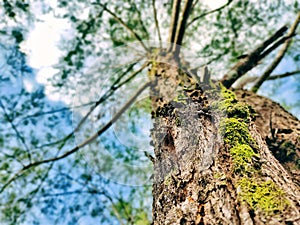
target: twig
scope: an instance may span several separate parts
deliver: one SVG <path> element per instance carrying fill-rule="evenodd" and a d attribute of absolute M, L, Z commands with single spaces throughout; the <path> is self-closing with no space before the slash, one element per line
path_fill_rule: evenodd
<path fill-rule="evenodd" d="M 128 82 L 132 79 L 144 69 L 147 65 L 147 63 L 144 63 L 141 68 L 132 73 L 126 80 L 119 84 L 118 84 L 123 76 L 127 74 L 133 67 L 135 65 L 130 66 L 114 83 L 108 91 L 96 102 L 94 106 L 91 107 L 89 111 L 81 120 L 73 132 L 74 133 L 79 130 L 79 129 L 89 116 L 99 104 L 100 104 L 113 94 L 115 90 L 119 88 Z M 116 85 L 117 84 L 119 85 Z"/>
<path fill-rule="evenodd" d="M 106 7 L 107 6 L 101 3 L 96 3 L 98 4 L 107 12 L 118 22 L 126 28 L 135 38 L 139 42 L 146 52 L 148 52 L 148 48 L 147 48 L 138 34 L 134 31 L 119 17 L 113 12 Z"/>
<path fill-rule="evenodd" d="M 270 76 L 266 79 L 268 80 L 272 80 L 279 79 L 287 77 L 294 75 L 300 75 L 300 70 L 296 70 L 298 71 L 289 72 L 282 74 L 281 74 Z"/>
<path fill-rule="evenodd" d="M 173 5 L 172 12 L 171 23 L 169 33 L 168 41 L 170 45 L 168 51 L 170 51 L 172 50 L 175 39 L 176 32 L 177 28 L 178 21 L 180 9 L 181 0 L 173 0 Z"/>
<path fill-rule="evenodd" d="M 0 190 L 0 193 L 2 193 L 8 186 L 10 184 L 15 180 L 21 176 L 22 176 L 23 172 L 24 172 L 28 169 L 25 169 L 26 167 L 25 165 L 23 168 L 16 173 L 4 184 Z M 47 175 L 52 168 L 54 163 L 54 162 L 55 161 L 51 162 L 50 166 L 49 166 L 45 176 L 44 177 L 38 188 L 39 189 L 46 178 Z M 62 143 L 58 148 L 58 150 L 55 157 L 57 157 L 61 150 L 64 146 L 69 137 L 68 136 L 64 138 L 65 140 L 66 141 Z M 29 166 L 31 164 L 30 162 Z M 32 167 L 27 168 L 29 169 L 30 168 Z"/>
<path fill-rule="evenodd" d="M 143 32 L 148 36 L 146 37 L 149 37 L 149 33 L 145 25 L 144 26 L 144 21 L 143 23 L 141 12 L 134 1 L 132 1 L 131 5 L 132 3 L 134 7 L 134 11 L 135 11 L 137 12 L 139 21 L 142 27 Z"/>
<path fill-rule="evenodd" d="M 194 4 L 193 2 L 192 11 L 194 9 L 197 4 L 198 4 L 199 0 L 195 0 Z"/>
<path fill-rule="evenodd" d="M 152 5 L 154 17 L 156 29 L 158 33 L 158 36 L 160 49 L 162 49 L 162 40 L 161 36 L 160 29 L 157 17 L 157 12 L 155 4 L 155 0 L 152 0 Z"/>
<path fill-rule="evenodd" d="M 97 107 L 98 106 L 106 100 L 118 89 L 131 80 L 146 67 L 146 63 L 139 69 L 131 74 L 127 79 L 120 83 L 119 83 L 124 76 L 136 65 L 136 61 L 135 63 L 132 63 L 126 70 L 126 71 L 121 74 L 114 82 L 111 86 L 110 89 L 105 92 L 94 104 L 89 110 L 87 114 L 82 118 L 74 130 L 65 137 L 61 139 L 54 142 L 48 143 L 41 146 L 39 147 L 45 147 L 57 144 L 61 142 L 64 142 L 71 138 L 74 134 L 76 132 L 77 132 L 87 119 L 89 116 Z"/>
<path fill-rule="evenodd" d="M 185 26 L 188 27 L 197 20 L 198 20 L 206 16 L 214 13 L 217 12 L 221 11 L 221 10 L 230 5 L 231 2 L 233 2 L 233 0 L 228 0 L 228 2 L 224 5 L 222 5 L 222 6 L 218 8 L 204 13 L 199 16 L 198 16 L 194 18 L 189 22 L 187 22 L 189 23 Z"/>
<path fill-rule="evenodd" d="M 103 195 L 103 192 L 96 190 L 86 190 L 86 191 L 81 189 L 80 190 L 70 191 L 56 193 L 46 194 L 41 195 L 41 197 L 45 198 L 46 197 L 57 197 L 61 196 L 72 195 L 77 194 L 75 195 L 82 194 L 92 194 Z"/>
<path fill-rule="evenodd" d="M 234 84 L 234 88 L 237 89 L 242 89 L 248 84 L 254 82 L 259 79 L 259 76 L 250 76 L 248 77 L 247 77 L 240 79 Z M 300 75 L 300 70 L 296 70 L 298 71 L 289 72 L 282 74 L 272 75 L 268 77 L 266 81 L 269 81 L 284 78 L 295 75 Z"/>
<path fill-rule="evenodd" d="M 214 13 L 220 11 L 231 4 L 233 1 L 234 0 L 229 0 L 226 4 L 218 8 L 204 13 L 194 18 L 188 23 L 187 24 L 186 28 L 187 27 L 188 27 L 197 20 L 198 20 L 206 16 Z"/>
<path fill-rule="evenodd" d="M 31 191 L 30 194 L 30 201 L 32 202 L 33 198 L 34 199 L 38 192 L 41 188 L 43 184 L 48 176 L 49 173 L 53 167 L 55 162 L 51 162 L 45 173 L 42 177 L 40 182 L 36 188 L 34 189 L 36 190 Z M 62 143 L 59 148 L 59 149 L 56 154 L 56 157 L 60 152 L 63 147 L 64 147 L 65 143 Z M 25 212 L 25 209 L 22 211 Z"/>
<path fill-rule="evenodd" d="M 0 106 L 2 109 L 7 120 L 11 125 L 12 128 L 16 134 L 17 137 L 21 142 L 25 148 L 29 162 L 30 164 L 31 162 L 31 155 L 30 150 L 26 143 L 24 138 L 20 133 L 17 128 L 14 124 L 12 119 L 11 119 L 6 111 L 6 110 L 3 104 L 2 103 L 1 98 L 0 101 Z"/>
<path fill-rule="evenodd" d="M 55 145 L 60 143 L 64 144 L 66 142 L 73 136 L 74 132 L 73 131 L 66 136 L 58 140 L 44 144 L 40 145 L 33 149 L 34 150 L 43 148 Z"/>
<path fill-rule="evenodd" d="M 50 110 L 48 111 L 37 112 L 26 116 L 20 119 L 16 124 L 17 127 L 22 121 L 32 118 L 46 115 L 51 114 L 53 114 L 65 111 L 69 111 L 70 109 L 70 107 L 62 107 L 62 108 Z M 71 108 L 79 108 L 87 106 L 94 104 L 96 103 L 94 102 L 88 102 L 90 103 L 86 103 L 81 105 L 74 106 Z"/>
<path fill-rule="evenodd" d="M 285 40 L 285 42 L 282 47 L 273 61 L 267 68 L 260 78 L 257 80 L 252 88 L 252 90 L 255 94 L 256 93 L 262 84 L 267 80 L 270 75 L 278 65 L 280 63 L 288 49 L 291 43 L 292 38 L 289 38 Z M 287 37 L 291 37 L 294 35 L 298 25 L 300 21 L 300 11 L 299 11 L 296 19 L 290 29 L 287 35 Z"/>
<path fill-rule="evenodd" d="M 150 82 L 148 82 L 142 86 L 129 100 L 113 117 L 106 125 L 84 141 L 72 149 L 59 156 L 31 163 L 26 166 L 25 166 L 13 175 L 3 186 L 0 190 L 0 194 L 4 191 L 6 187 L 23 174 L 26 170 L 39 166 L 39 165 L 57 161 L 63 159 L 76 152 L 83 147 L 89 144 L 95 140 L 95 139 L 101 135 L 113 125 L 115 121 L 117 121 L 122 114 L 129 108 L 140 94 L 149 86 L 150 86 Z"/>

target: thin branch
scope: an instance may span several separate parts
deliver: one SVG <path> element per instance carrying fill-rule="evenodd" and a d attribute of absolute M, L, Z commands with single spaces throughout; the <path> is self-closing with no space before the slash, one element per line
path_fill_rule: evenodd
<path fill-rule="evenodd" d="M 144 24 L 142 17 L 142 13 L 141 12 L 134 1 L 133 0 L 131 4 L 135 5 L 134 6 L 134 11 L 135 11 L 137 12 L 139 21 L 142 27 L 143 32 L 148 36 L 146 37 L 149 37 L 149 33 L 145 25 Z"/>
<path fill-rule="evenodd" d="M 139 42 L 146 52 L 148 52 L 148 49 L 143 42 L 140 36 L 133 30 L 119 17 L 113 12 L 106 7 L 107 6 L 101 3 L 96 3 L 98 4 L 107 12 L 118 22 L 132 34 L 135 39 Z"/>
<path fill-rule="evenodd" d="M 228 2 L 224 5 L 220 7 L 210 11 L 204 13 L 194 18 L 188 23 L 187 24 L 186 28 L 187 27 L 188 27 L 193 23 L 198 20 L 208 15 L 212 14 L 216 12 L 218 12 L 230 5 L 233 1 L 234 0 L 228 0 Z"/>
<path fill-rule="evenodd" d="M 27 167 L 25 166 L 16 173 L 4 184 L 0 190 L 0 194 L 15 180 L 22 176 L 27 169 L 24 169 Z M 42 180 L 41 184 L 40 182 L 40 186 L 41 186 L 49 172 L 52 168 L 54 163 L 54 161 L 50 163 L 50 167 L 49 165 L 47 172 L 46 170 L 46 174 Z M 66 142 L 66 141 L 62 143 L 61 144 L 58 148 L 58 150 L 55 156 L 56 157 L 57 157 L 61 150 L 64 146 Z M 69 138 L 68 136 L 63 139 L 69 140 L 67 139 Z M 32 167 L 27 168 L 29 169 Z M 29 166 L 31 164 L 30 162 Z"/>
<path fill-rule="evenodd" d="M 103 195 L 111 202 L 112 210 L 120 224 L 120 225 L 124 225 L 124 222 L 123 224 L 122 219 L 119 213 L 119 210 L 117 209 L 113 200 L 112 197 L 105 193 Z"/>
<path fill-rule="evenodd" d="M 259 79 L 259 76 L 249 76 L 238 80 L 234 85 L 234 88 L 237 89 L 243 89 L 246 85 L 256 81 Z M 278 74 L 269 76 L 266 81 L 270 81 L 278 79 L 286 78 L 287 77 L 296 75 L 300 75 L 300 70 L 296 70 L 296 71 L 284 73 L 282 74 Z"/>
<path fill-rule="evenodd" d="M 51 146 L 56 145 L 60 143 L 64 144 L 73 136 L 74 132 L 73 131 L 66 136 L 61 139 L 55 141 L 40 145 L 34 148 L 33 150 L 39 149 Z"/>
<path fill-rule="evenodd" d="M 29 169 L 36 167 L 40 165 L 49 163 L 57 161 L 65 158 L 73 154 L 85 146 L 91 143 L 98 137 L 101 135 L 112 126 L 127 109 L 133 104 L 136 99 L 146 88 L 150 86 L 150 82 L 148 82 L 142 86 L 129 100 L 113 117 L 108 123 L 95 133 L 84 141 L 72 149 L 59 156 L 31 163 L 26 166 L 25 166 L 17 172 L 4 184 L 0 190 L 0 194 L 4 191 L 6 187 L 19 177 L 26 171 Z"/>
<path fill-rule="evenodd" d="M 284 35 L 284 34 L 288 29 L 288 27 L 286 25 L 282 27 L 277 31 L 269 38 L 265 41 L 263 42 L 251 53 L 249 55 L 257 56 L 263 52 L 266 48 L 277 40 Z"/>
<path fill-rule="evenodd" d="M 134 64 L 129 67 L 112 85 L 110 89 L 96 102 L 94 106 L 91 107 L 89 111 L 81 120 L 73 132 L 74 133 L 79 130 L 79 129 L 82 125 L 87 119 L 97 106 L 103 102 L 114 93 L 114 91 L 122 86 L 127 83 L 143 70 L 147 65 L 147 63 L 144 63 L 141 68 L 132 73 L 126 80 L 119 84 L 118 84 L 123 77 L 125 75 L 133 68 Z"/>
<path fill-rule="evenodd" d="M 147 65 L 146 63 L 143 64 L 141 68 L 131 74 L 127 79 L 120 83 L 121 79 L 135 66 L 137 62 L 135 62 L 130 65 L 126 70 L 126 71 L 121 74 L 114 82 L 111 86 L 110 89 L 105 92 L 94 104 L 89 110 L 87 114 L 82 118 L 74 130 L 69 134 L 65 137 L 61 139 L 54 142 L 48 143 L 41 146 L 39 147 L 44 147 L 51 146 L 57 144 L 61 142 L 65 142 L 66 141 L 73 136 L 75 132 L 77 132 L 87 119 L 90 115 L 99 105 L 105 101 L 117 90 L 125 84 L 132 80 L 135 76 L 141 72 Z"/>
<path fill-rule="evenodd" d="M 17 161 L 20 165 L 24 166 L 23 162 L 21 161 L 23 160 L 18 159 L 14 153 L 13 155 L 3 152 L 1 152 L 1 156 L 2 155 L 8 159 L 11 158 L 13 160 Z M 9 173 L 11 172 L 9 171 L 5 170 Z"/>
<path fill-rule="evenodd" d="M 25 148 L 29 162 L 31 163 L 31 155 L 30 150 L 26 143 L 24 138 L 20 133 L 17 128 L 14 124 L 12 118 L 11 120 L 3 104 L 2 103 L 1 98 L 0 100 L 0 106 L 2 109 L 7 120 L 10 124 L 12 128 L 16 134 L 17 137 L 21 142 Z"/>
<path fill-rule="evenodd" d="M 63 107 L 61 108 L 52 110 L 41 112 L 37 112 L 26 116 L 20 119 L 16 124 L 17 127 L 22 121 L 32 118 L 46 115 L 51 114 L 53 114 L 65 111 L 69 111 L 70 109 L 70 107 Z M 71 108 L 79 108 L 95 104 L 95 102 L 93 101 L 91 102 L 80 105 L 74 106 Z"/>
<path fill-rule="evenodd" d="M 253 68 L 267 55 L 266 51 L 268 54 L 276 48 L 274 47 L 278 47 L 281 42 L 276 42 L 273 46 L 268 49 L 267 49 L 271 44 L 284 35 L 284 34 L 288 28 L 284 26 L 281 28 L 270 37 L 259 45 L 259 46 L 243 58 L 238 61 L 235 66 L 232 67 L 229 72 L 227 72 L 221 81 L 224 86 L 228 88 L 230 88 L 232 84 L 246 73 Z M 287 38 L 286 36 L 284 39 Z"/>
<path fill-rule="evenodd" d="M 295 75 L 300 75 L 300 70 L 296 70 L 298 71 L 288 72 L 283 74 L 273 75 L 268 77 L 267 80 L 272 80 L 284 78 Z"/>
<path fill-rule="evenodd" d="M 252 90 L 255 94 L 256 93 L 262 84 L 267 80 L 270 75 L 278 65 L 280 63 L 288 49 L 291 43 L 292 38 L 289 38 L 285 40 L 285 42 L 282 47 L 273 61 L 268 67 L 262 75 L 256 82 L 252 88 Z M 294 35 L 298 25 L 300 21 L 300 11 L 299 11 L 296 19 L 290 29 L 287 35 L 287 37 L 291 37 Z"/>
<path fill-rule="evenodd" d="M 41 195 L 41 197 L 45 198 L 46 197 L 56 197 L 69 195 L 80 194 L 92 194 L 103 195 L 103 192 L 99 192 L 98 190 L 87 190 L 85 191 L 81 189 L 80 190 L 70 191 L 56 193 L 46 194 Z"/>
<path fill-rule="evenodd" d="M 30 199 L 31 203 L 32 201 L 36 196 L 38 192 L 41 188 L 43 184 L 48 176 L 49 173 L 53 167 L 55 162 L 51 162 L 45 173 L 42 177 L 40 182 L 36 188 L 32 191 L 30 193 Z M 60 152 L 63 147 L 64 147 L 65 143 L 62 143 L 59 148 L 59 149 L 56 154 L 56 157 Z M 27 210 L 25 208 L 22 213 L 23 213 Z"/>
<path fill-rule="evenodd" d="M 180 48 L 182 44 L 183 39 L 186 28 L 186 24 L 189 16 L 190 15 L 190 11 L 193 4 L 193 0 L 186 0 L 184 7 L 179 25 L 176 32 L 175 42 L 172 50 L 174 53 L 175 58 L 177 58 L 180 52 Z"/>
<path fill-rule="evenodd" d="M 194 4 L 193 2 L 192 11 L 194 9 L 197 4 L 198 4 L 199 0 L 195 0 Z"/>
<path fill-rule="evenodd" d="M 264 51 L 263 50 L 263 54 L 262 52 L 260 56 L 261 59 L 265 57 L 270 54 L 270 53 L 276 49 L 281 45 L 285 43 L 287 41 L 292 39 L 295 34 L 291 36 L 285 36 L 276 41 L 275 43 Z"/>
<path fill-rule="evenodd" d="M 119 221 L 120 224 L 123 225 L 123 223 L 121 217 L 118 212 L 118 211 L 115 207 L 115 205 L 113 201 L 113 198 L 108 194 L 106 190 L 104 192 L 104 190 L 103 186 L 100 192 L 99 190 L 99 186 L 96 186 L 90 183 L 92 187 L 88 187 L 87 184 L 87 183 L 80 182 L 78 179 L 75 179 L 68 174 L 64 173 L 60 173 L 63 175 L 67 177 L 67 179 L 72 180 L 70 181 L 75 182 L 80 185 L 84 188 L 87 188 L 87 191 L 85 192 L 92 194 L 100 194 L 104 196 L 110 201 L 112 205 L 113 211 L 115 215 Z"/>
<path fill-rule="evenodd" d="M 68 174 L 62 173 L 61 174 L 65 176 L 73 182 L 75 182 L 80 185 L 84 188 L 87 188 L 87 192 L 93 194 L 100 194 L 104 196 L 111 202 L 113 211 L 115 215 L 119 221 L 120 224 L 123 225 L 123 223 L 121 217 L 118 212 L 118 211 L 115 207 L 115 205 L 112 198 L 107 192 L 105 189 L 105 192 L 103 186 L 101 191 L 97 190 L 99 189 L 99 186 L 96 186 L 90 183 L 92 187 L 88 187 L 87 184 L 87 183 L 80 182 L 78 179 L 75 179 Z"/>
<path fill-rule="evenodd" d="M 170 45 L 168 51 L 171 51 L 173 47 L 173 44 L 175 40 L 175 38 L 177 27 L 179 15 L 180 9 L 181 0 L 173 0 L 172 14 L 171 19 L 171 23 L 169 33 L 168 41 Z"/>
<path fill-rule="evenodd" d="M 239 79 L 235 82 L 233 86 L 234 86 L 234 89 L 244 89 L 244 87 L 248 84 L 253 82 L 257 80 L 259 78 L 256 76 L 247 76 L 243 77 Z"/>
<path fill-rule="evenodd" d="M 157 16 L 157 12 L 155 4 L 155 0 L 152 0 L 152 5 L 154 17 L 156 29 L 158 33 L 158 36 L 160 49 L 162 49 L 162 40 L 160 30 L 159 24 Z"/>

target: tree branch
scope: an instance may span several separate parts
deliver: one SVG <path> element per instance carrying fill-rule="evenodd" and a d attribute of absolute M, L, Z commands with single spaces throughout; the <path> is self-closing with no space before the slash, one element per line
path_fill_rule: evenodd
<path fill-rule="evenodd" d="M 193 23 L 198 20 L 206 16 L 214 13 L 217 12 L 221 11 L 221 10 L 230 5 L 233 1 L 234 0 L 228 0 L 228 2 L 224 5 L 218 8 L 204 13 L 194 18 L 188 23 L 187 24 L 186 28 L 187 27 L 188 27 Z"/>
<path fill-rule="evenodd" d="M 142 14 L 141 12 L 134 1 L 133 0 L 131 4 L 134 6 L 134 11 L 135 11 L 137 12 L 139 21 L 141 25 L 143 31 L 147 36 L 149 39 L 149 33 L 142 19 Z"/>
<path fill-rule="evenodd" d="M 91 143 L 98 137 L 101 135 L 113 125 L 115 121 L 117 121 L 122 114 L 133 104 L 136 99 L 146 88 L 150 86 L 150 82 L 148 82 L 142 86 L 129 100 L 113 117 L 108 123 L 95 133 L 84 141 L 75 147 L 70 150 L 59 156 L 31 163 L 26 166 L 25 166 L 17 172 L 4 184 L 0 190 L 0 194 L 4 191 L 6 187 L 19 177 L 26 171 L 29 169 L 39 166 L 39 165 L 57 161 L 65 158 L 71 155 L 79 150 L 83 147 Z"/>
<path fill-rule="evenodd" d="M 267 49 L 265 53 L 264 50 L 268 48 L 268 46 L 274 42 L 282 36 L 283 36 L 287 29 L 288 29 L 287 26 L 284 26 L 281 28 L 270 37 L 259 45 L 259 46 L 250 53 L 244 58 L 240 59 L 236 64 L 236 65 L 231 68 L 229 72 L 227 72 L 221 81 L 223 85 L 227 88 L 230 88 L 233 83 L 246 73 L 253 68 L 267 55 L 266 53 L 267 51 L 268 54 L 276 48 L 274 47 L 278 47 L 281 42 L 282 44 L 282 41 L 276 42 L 276 46 L 275 44 L 271 47 L 269 48 L 272 50 L 268 50 Z"/>
<path fill-rule="evenodd" d="M 92 112 L 102 103 L 106 100 L 118 89 L 131 80 L 144 69 L 147 65 L 146 63 L 143 64 L 141 68 L 131 74 L 127 79 L 120 83 L 121 79 L 133 68 L 136 63 L 132 63 L 126 70 L 126 71 L 119 76 L 111 86 L 109 90 L 108 90 L 102 95 L 100 99 L 97 100 L 94 104 L 89 110 L 87 114 L 82 118 L 74 130 L 65 137 L 61 139 L 54 142 L 48 143 L 38 147 L 40 148 L 45 147 L 57 144 L 61 142 L 65 142 L 66 141 L 73 136 L 75 132 L 79 130 L 80 128 L 87 119 Z"/>
<path fill-rule="evenodd" d="M 98 4 L 107 12 L 118 22 L 131 33 L 134 37 L 139 42 L 146 52 L 148 52 L 148 49 L 143 42 L 139 35 L 128 26 L 123 20 L 110 10 L 106 7 L 107 6 L 101 3 L 96 3 Z"/>
<path fill-rule="evenodd" d="M 300 11 L 299 11 L 297 16 L 287 35 L 287 37 L 291 37 L 287 39 L 286 39 L 284 44 L 273 61 L 268 67 L 259 79 L 257 80 L 252 88 L 252 90 L 255 94 L 257 92 L 260 87 L 267 79 L 274 70 L 276 68 L 283 58 L 289 47 L 291 43 L 292 37 L 294 35 L 298 25 L 300 21 Z"/>
<path fill-rule="evenodd" d="M 71 195 L 77 194 L 75 195 L 82 194 L 90 194 L 94 195 L 95 194 L 99 195 L 103 195 L 103 192 L 102 191 L 94 190 L 85 190 L 79 189 L 81 190 L 69 191 L 56 193 L 46 194 L 41 195 L 41 197 L 45 198 L 48 197 L 55 197 Z"/>
<path fill-rule="evenodd" d="M 43 115 L 53 114 L 61 112 L 70 110 L 70 107 L 64 107 L 60 108 L 47 111 L 38 112 L 25 116 L 19 120 L 16 124 L 16 126 L 20 126 L 18 125 L 25 120 L 36 117 L 45 116 Z M 73 106 L 73 108 L 79 108 L 95 104 L 95 103 L 93 100 L 92 102 L 86 103 L 81 105 Z"/>
<path fill-rule="evenodd" d="M 6 111 L 6 110 L 3 104 L 2 103 L 1 98 L 0 100 L 0 106 L 2 109 L 5 116 L 7 120 L 10 124 L 12 128 L 16 134 L 17 137 L 21 142 L 25 148 L 29 162 L 30 164 L 31 162 L 31 155 L 29 147 L 28 147 L 24 138 L 20 133 L 17 128 L 14 124 L 12 119 L 11 119 Z"/>
<path fill-rule="evenodd" d="M 133 72 L 127 79 L 120 83 L 119 83 L 120 81 L 123 77 L 125 75 L 132 69 L 135 64 L 135 63 L 131 65 L 130 65 L 128 69 L 114 82 L 109 90 L 96 102 L 94 106 L 91 107 L 89 111 L 81 120 L 73 132 L 74 133 L 79 130 L 79 129 L 89 116 L 94 110 L 95 108 L 103 102 L 114 93 L 114 91 L 121 87 L 122 86 L 127 83 L 131 80 L 145 68 L 146 68 L 147 64 L 148 63 L 144 63 L 141 68 Z"/>
<path fill-rule="evenodd" d="M 193 4 L 193 0 L 186 0 L 184 7 L 179 25 L 176 32 L 175 43 L 173 44 L 173 48 L 172 50 L 174 53 L 175 58 L 177 58 L 180 52 L 180 48 L 182 44 L 183 39 L 186 28 L 186 24 Z"/>
<path fill-rule="evenodd" d="M 193 2 L 192 10 L 195 8 L 199 1 L 200 0 L 195 0 L 194 4 Z"/>
<path fill-rule="evenodd" d="M 155 0 L 152 0 L 152 5 L 154 17 L 156 29 L 158 33 L 158 36 L 160 49 L 162 49 L 162 40 L 161 36 L 160 29 L 157 17 L 157 12 L 155 4 Z"/>
<path fill-rule="evenodd" d="M 178 21 L 180 9 L 181 0 L 173 0 L 173 6 L 172 10 L 171 23 L 169 33 L 168 41 L 170 45 L 168 51 L 170 51 L 172 50 L 175 39 L 176 32 L 177 28 Z"/>
<path fill-rule="evenodd" d="M 243 89 L 245 85 L 246 85 L 250 83 L 254 82 L 259 79 L 259 76 L 250 76 L 248 77 L 247 77 L 240 79 L 234 84 L 234 88 L 237 89 Z M 278 74 L 269 76 L 266 81 L 269 81 L 284 78 L 295 75 L 300 75 L 300 70 L 296 70 L 296 71 L 284 73 L 285 74 Z"/>
<path fill-rule="evenodd" d="M 300 75 L 300 70 L 296 70 L 296 71 L 284 73 L 284 74 L 273 75 L 268 77 L 267 80 L 272 80 L 284 78 L 295 75 Z"/>

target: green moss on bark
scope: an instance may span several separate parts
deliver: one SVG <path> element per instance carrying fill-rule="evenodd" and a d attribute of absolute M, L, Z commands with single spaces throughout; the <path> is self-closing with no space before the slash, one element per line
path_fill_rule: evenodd
<path fill-rule="evenodd" d="M 251 136 L 249 132 L 248 124 L 239 119 L 233 118 L 225 118 L 221 120 L 220 125 L 220 131 L 224 138 L 224 142 L 230 146 L 233 147 L 237 145 L 254 145 L 256 144 L 254 140 Z"/>
<path fill-rule="evenodd" d="M 225 118 L 221 119 L 220 124 L 220 131 L 224 138 L 224 142 L 229 148 L 230 155 L 232 159 L 234 171 L 238 180 L 235 187 L 238 189 L 238 194 L 242 200 L 247 202 L 250 207 L 255 210 L 259 209 L 263 211 L 267 214 L 271 214 L 275 212 L 284 210 L 289 204 L 285 197 L 285 192 L 279 189 L 273 181 L 264 181 L 259 179 L 260 167 L 255 166 L 254 159 L 257 161 L 260 157 L 259 153 L 256 152 L 257 144 L 250 134 L 249 125 L 251 118 L 253 117 L 251 108 L 245 104 L 237 101 L 234 93 L 221 86 L 220 99 L 212 104 L 213 109 L 224 113 Z"/>
<path fill-rule="evenodd" d="M 225 87 L 221 86 L 220 98 L 222 98 L 218 101 L 216 101 L 212 103 L 212 109 L 215 110 L 225 113 L 228 118 L 235 118 L 241 120 L 242 120 L 247 123 L 249 122 L 251 117 L 253 116 L 252 113 L 253 113 L 251 109 L 247 104 L 243 103 L 237 101 L 235 94 L 231 91 L 226 89 Z"/>
<path fill-rule="evenodd" d="M 237 145 L 230 149 L 230 153 L 233 159 L 234 166 L 235 172 L 239 173 L 244 172 L 250 173 L 254 172 L 256 168 L 253 167 L 253 158 L 259 158 L 259 154 L 255 153 L 252 148 L 248 145 L 244 144 L 240 145 Z"/>
<path fill-rule="evenodd" d="M 248 203 L 251 208 L 255 210 L 260 209 L 267 213 L 271 215 L 277 211 L 283 211 L 289 204 L 285 197 L 285 193 L 275 185 L 276 184 L 272 181 L 257 182 L 253 179 L 245 177 L 240 179 L 238 183 L 240 191 L 239 196 Z"/>

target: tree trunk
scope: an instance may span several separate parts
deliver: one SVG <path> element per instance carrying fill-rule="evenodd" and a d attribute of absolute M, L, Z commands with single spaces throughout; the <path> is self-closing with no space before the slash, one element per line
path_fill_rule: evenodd
<path fill-rule="evenodd" d="M 277 103 L 267 98 L 258 95 L 250 91 L 240 90 L 236 90 L 235 93 L 239 101 L 244 102 L 251 106 L 255 110 L 256 116 L 255 120 L 255 124 L 258 128 L 258 130 L 262 137 L 266 142 L 269 148 L 273 154 L 276 158 L 292 176 L 294 182 L 296 182 L 300 187 L 300 124 L 298 119 L 285 110 Z"/>
<path fill-rule="evenodd" d="M 246 104 L 238 102 L 234 94 L 219 85 L 198 84 L 192 77 L 180 70 L 176 60 L 162 57 L 153 62 L 149 75 L 153 83 L 151 88 L 152 112 L 154 127 L 152 131 L 152 143 L 155 150 L 153 196 L 153 224 L 267 224 L 300 224 L 300 215 L 299 211 L 300 201 L 299 187 L 292 179 L 289 174 L 273 155 L 270 150 L 265 139 L 267 130 L 262 128 L 261 133 L 257 131 L 259 123 L 255 123 L 252 110 Z"/>

